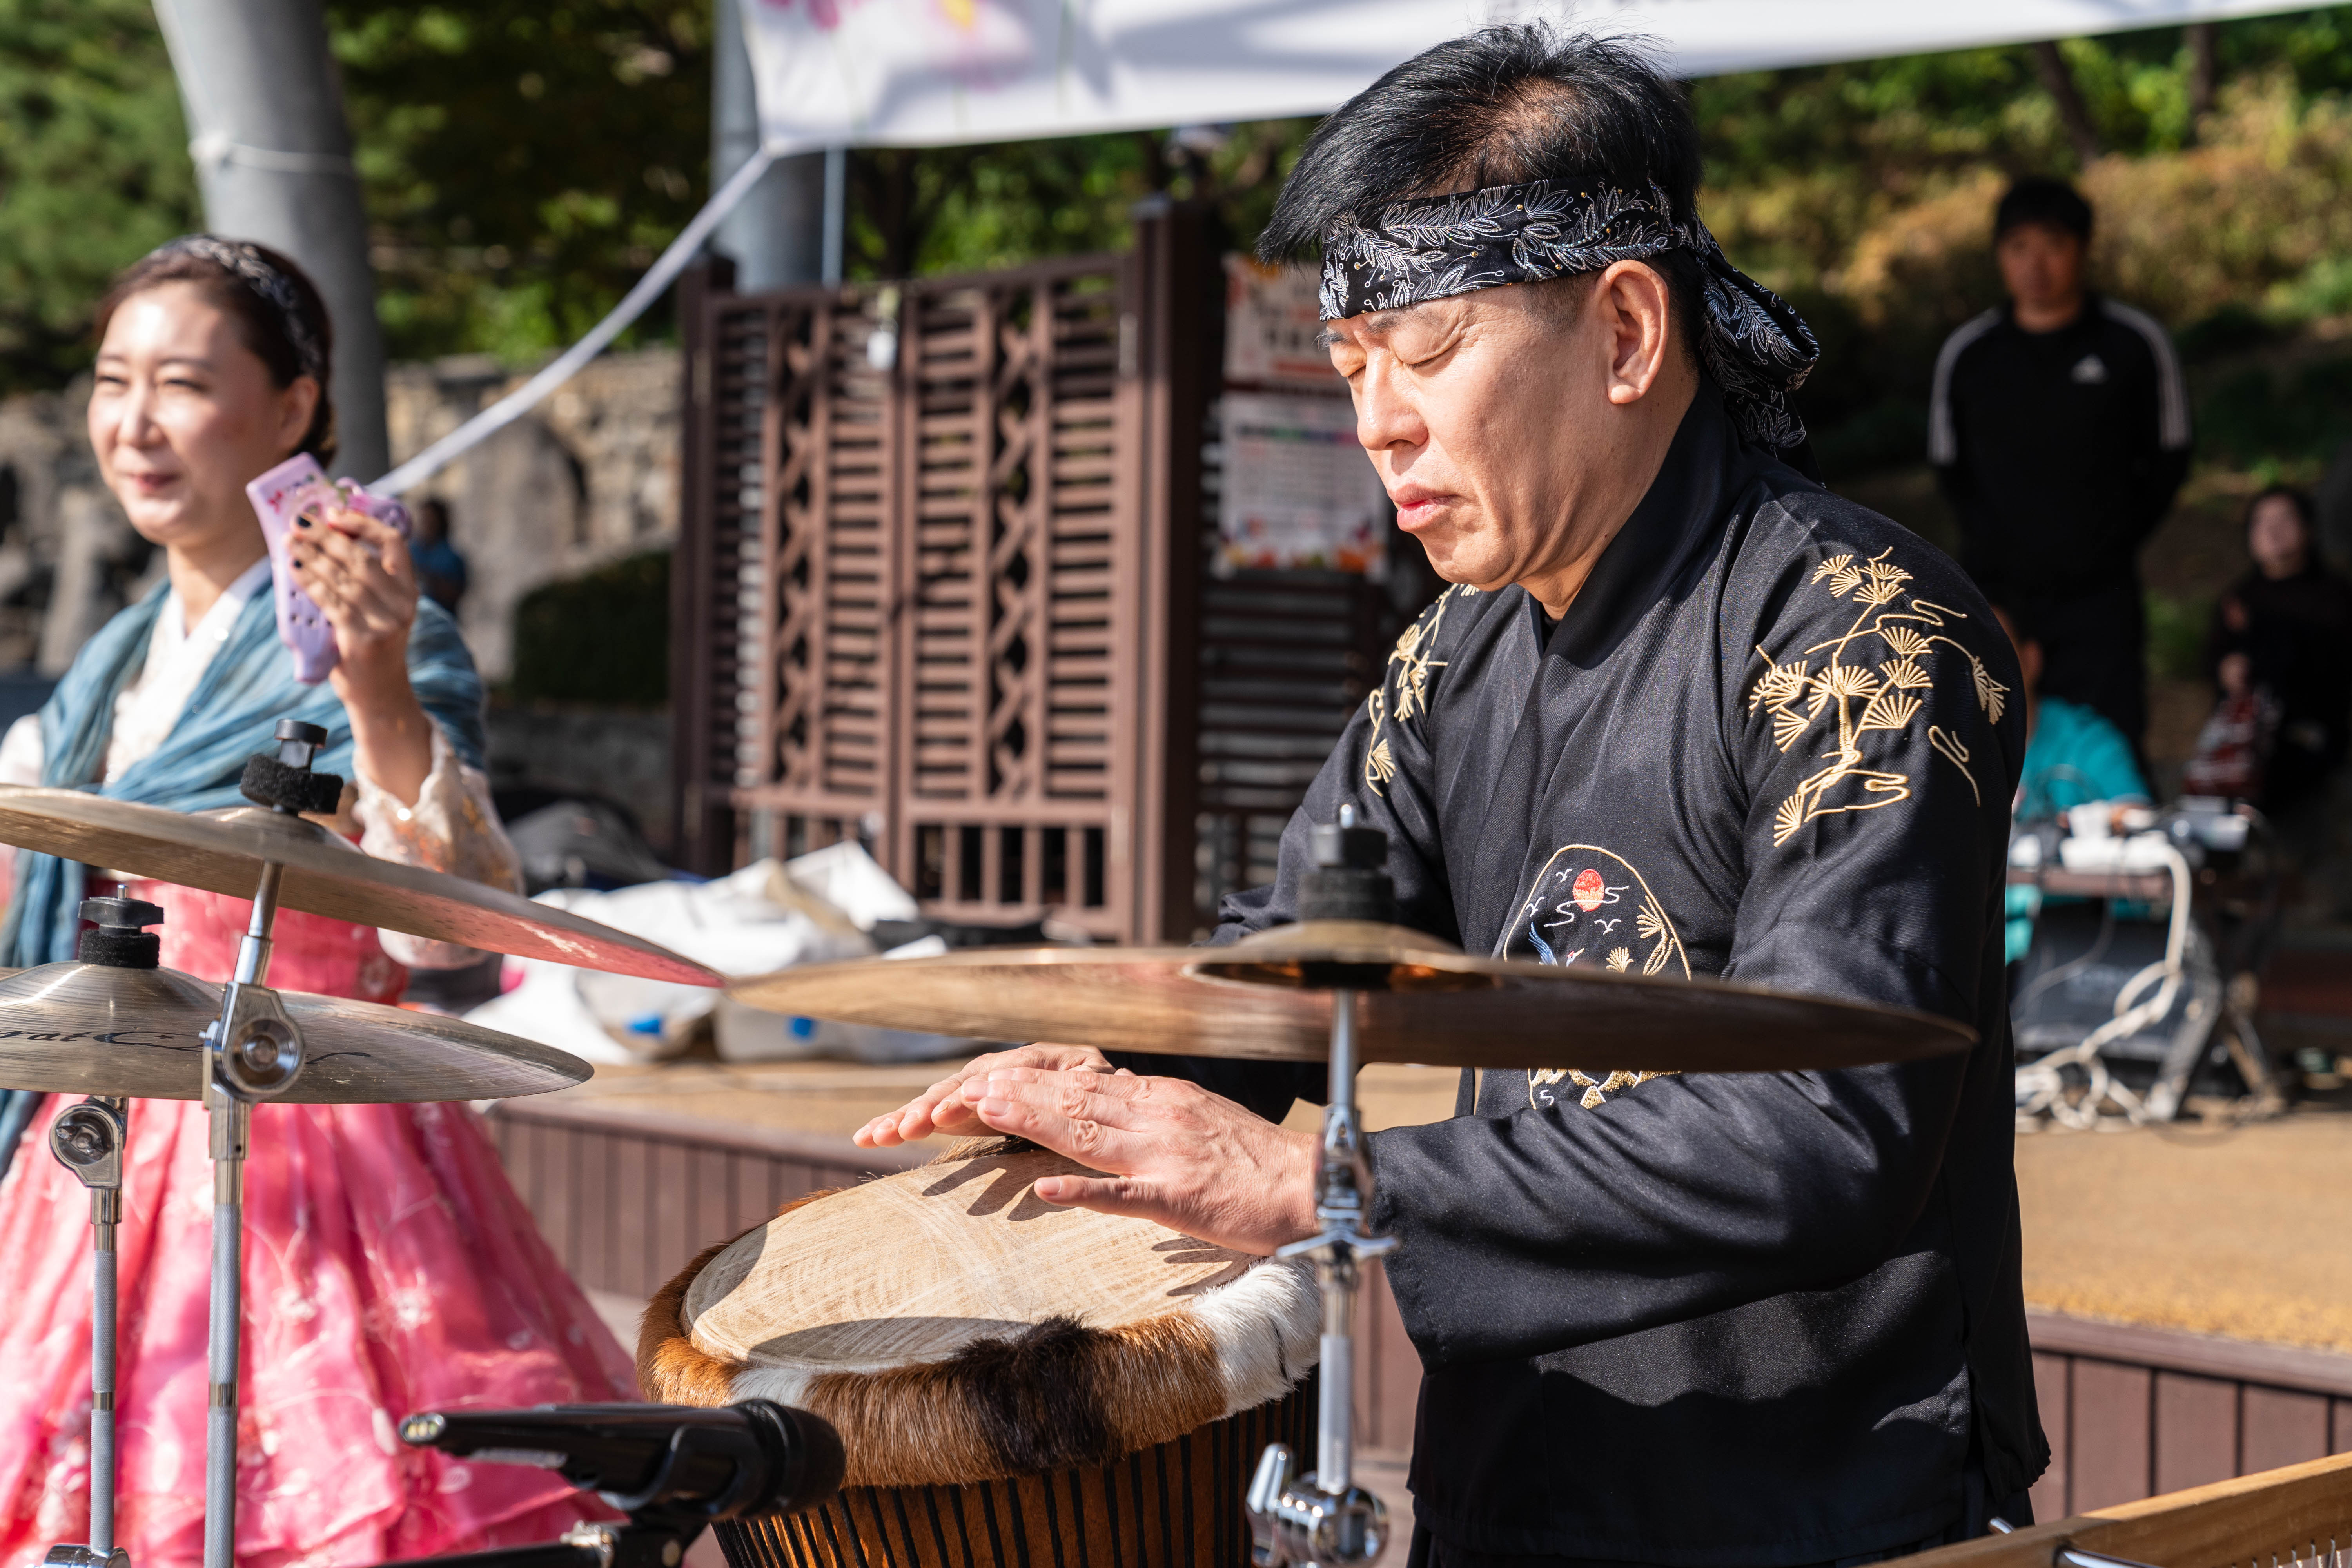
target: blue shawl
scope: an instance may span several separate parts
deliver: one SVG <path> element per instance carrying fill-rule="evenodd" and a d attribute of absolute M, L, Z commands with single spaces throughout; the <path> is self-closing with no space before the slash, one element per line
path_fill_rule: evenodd
<path fill-rule="evenodd" d="M 307 687 L 295 680 L 289 652 L 278 641 L 273 596 L 266 588 L 250 597 L 162 746 L 110 783 L 98 784 L 118 696 L 142 666 L 170 586 L 162 583 L 141 602 L 119 614 L 86 644 L 38 716 L 44 748 L 43 784 L 188 812 L 247 804 L 237 786 L 247 757 L 276 751 L 275 724 L 289 717 L 326 728 L 329 742 L 313 765 L 350 779 L 355 752 L 348 714 L 329 682 Z M 421 599 L 407 647 L 408 671 L 418 699 L 461 760 L 477 769 L 485 766 L 484 689 L 453 618 L 429 599 Z M 0 932 L 0 964 L 24 968 L 75 958 L 87 870 L 50 856 L 19 850 L 12 895 Z M 10 1090 L 0 1106 L 0 1173 L 4 1171 L 40 1096 Z"/>

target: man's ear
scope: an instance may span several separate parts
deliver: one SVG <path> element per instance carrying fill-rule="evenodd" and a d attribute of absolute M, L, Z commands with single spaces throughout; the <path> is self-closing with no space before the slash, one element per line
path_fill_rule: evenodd
<path fill-rule="evenodd" d="M 1647 395 L 1666 366 L 1670 349 L 1672 315 L 1668 285 L 1661 273 L 1639 260 L 1617 261 L 1600 274 L 1588 307 L 1597 312 L 1608 342 L 1607 396 L 1612 405 L 1631 405 Z"/>

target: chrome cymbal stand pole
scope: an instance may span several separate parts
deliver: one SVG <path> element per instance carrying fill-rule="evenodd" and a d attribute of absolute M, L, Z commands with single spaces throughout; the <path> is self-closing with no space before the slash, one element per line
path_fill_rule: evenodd
<path fill-rule="evenodd" d="M 1362 1260 L 1393 1251 L 1397 1238 L 1367 1233 L 1374 1188 L 1355 1096 L 1359 1061 L 1357 997 L 1361 983 L 1380 983 L 1374 974 L 1342 972 L 1306 977 L 1332 986 L 1327 1100 L 1315 1201 L 1319 1234 L 1279 1249 L 1278 1257 L 1308 1257 L 1315 1266 L 1325 1308 L 1319 1368 L 1317 1470 L 1293 1483 L 1294 1458 L 1286 1445 L 1272 1444 L 1263 1453 L 1247 1494 L 1256 1568 L 1321 1568 L 1368 1563 L 1380 1555 L 1388 1537 L 1386 1509 L 1380 1497 L 1352 1483 L 1353 1318 Z M 1314 846 L 1318 869 L 1307 879 L 1301 918 L 1387 919 L 1392 914 L 1383 833 L 1357 826 L 1353 807 L 1341 806 L 1338 828 L 1317 828 Z"/>
<path fill-rule="evenodd" d="M 205 1097 L 215 1174 L 209 1335 L 204 1568 L 233 1568 L 236 1533 L 238 1380 L 240 1367 L 243 1176 L 254 1103 L 290 1089 L 304 1064 L 301 1039 L 277 994 L 266 987 L 283 866 L 264 862 L 247 932 L 240 941 L 234 979 L 224 989 L 222 1017 L 206 1030 Z M 308 770 L 327 732 L 316 726 L 283 720 L 276 729 L 281 746 L 278 758 L 256 757 L 247 767 L 245 793 L 290 814 L 320 807 L 325 787 L 340 793 L 341 781 Z"/>
<path fill-rule="evenodd" d="M 91 1211 L 93 1304 L 89 1451 L 89 1513 L 88 1546 L 53 1548 L 48 1563 L 127 1565 L 128 1556 L 114 1545 L 116 1479 L 114 1415 L 117 1305 L 117 1227 L 120 1222 L 122 1158 L 127 1139 L 127 1100 L 96 1095 L 59 1113 L 50 1126 L 52 1153 L 90 1191 Z"/>
<path fill-rule="evenodd" d="M 61 1110 L 50 1125 L 51 1153 L 89 1190 L 91 1201 L 92 1272 L 91 1406 L 89 1448 L 89 1499 L 88 1543 L 54 1545 L 44 1561 L 51 1568 L 128 1568 L 128 1554 L 114 1543 L 117 1482 L 115 1451 L 118 1296 L 117 1240 L 128 1127 L 126 1098 L 100 1094 Z M 160 957 L 160 938 L 143 929 L 164 920 L 163 909 L 129 897 L 128 888 L 118 884 L 114 896 L 86 899 L 79 907 L 80 917 L 93 924 L 79 938 L 78 957 L 84 965 L 135 971 L 153 971 Z"/>

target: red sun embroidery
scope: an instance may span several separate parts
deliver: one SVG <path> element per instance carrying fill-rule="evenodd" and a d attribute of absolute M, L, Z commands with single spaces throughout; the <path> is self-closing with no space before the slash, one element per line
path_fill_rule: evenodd
<path fill-rule="evenodd" d="M 1588 867 L 1576 877 L 1570 889 L 1571 897 L 1578 907 L 1588 913 L 1602 905 L 1606 893 L 1604 879 L 1597 868 Z"/>

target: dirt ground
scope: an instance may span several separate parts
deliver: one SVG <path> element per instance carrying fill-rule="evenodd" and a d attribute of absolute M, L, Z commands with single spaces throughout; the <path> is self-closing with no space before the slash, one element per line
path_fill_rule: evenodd
<path fill-rule="evenodd" d="M 2227 1131 L 2145 1129 L 2115 1133 L 2046 1132 L 2020 1138 L 2018 1147 L 2026 1299 L 2031 1304 L 2074 1315 L 2270 1342 L 2352 1352 L 2352 1226 L 2336 1204 L 2352 1186 L 2352 1114 L 2305 1111 Z"/>

